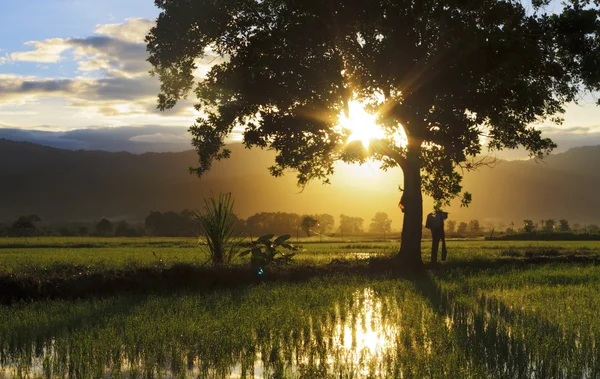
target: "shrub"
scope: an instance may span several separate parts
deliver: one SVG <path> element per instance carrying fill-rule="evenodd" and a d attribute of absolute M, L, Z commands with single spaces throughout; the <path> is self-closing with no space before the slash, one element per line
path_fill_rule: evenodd
<path fill-rule="evenodd" d="M 275 234 L 270 234 L 262 236 L 255 241 L 245 244 L 249 249 L 242 252 L 240 255 L 244 256 L 250 254 L 251 254 L 251 265 L 258 267 L 265 267 L 274 263 L 277 264 L 286 264 L 290 263 L 295 253 L 284 253 L 278 250 L 279 246 L 292 251 L 297 250 L 297 248 L 285 242 L 290 239 L 291 235 L 282 235 L 273 240 Z"/>

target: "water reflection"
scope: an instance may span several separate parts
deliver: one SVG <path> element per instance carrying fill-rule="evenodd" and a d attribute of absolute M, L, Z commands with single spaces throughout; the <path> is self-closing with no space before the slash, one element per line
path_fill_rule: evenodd
<path fill-rule="evenodd" d="M 289 378 L 516 377 L 596 377 L 600 372 L 600 357 L 597 336 L 560 328 L 548 321 L 542 322 L 532 313 L 525 314 L 494 297 L 484 296 L 468 301 L 457 299 L 431 282 L 390 282 L 380 285 L 359 285 L 328 288 L 323 300 L 324 288 L 300 287 L 295 294 L 289 289 L 245 293 L 240 297 L 221 295 L 206 299 L 193 294 L 145 300 L 135 307 L 123 309 L 121 305 L 89 311 L 84 303 L 80 310 L 71 312 L 78 315 L 78 324 L 66 316 L 37 329 L 32 324 L 33 334 L 10 334 L 0 321 L 0 377 L 71 377 L 84 378 L 112 377 Z M 81 312 L 88 312 L 86 322 L 81 321 Z"/>

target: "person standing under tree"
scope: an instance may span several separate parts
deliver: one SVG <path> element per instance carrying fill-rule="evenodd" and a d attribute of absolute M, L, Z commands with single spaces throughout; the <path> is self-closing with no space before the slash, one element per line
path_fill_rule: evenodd
<path fill-rule="evenodd" d="M 430 229 L 432 234 L 432 240 L 431 263 L 433 264 L 437 263 L 437 259 L 439 243 L 441 240 L 442 244 L 442 261 L 446 261 L 447 253 L 444 226 L 444 220 L 446 220 L 448 216 L 448 212 L 444 212 L 437 206 L 432 213 L 428 214 L 426 221 L 426 228 Z"/>

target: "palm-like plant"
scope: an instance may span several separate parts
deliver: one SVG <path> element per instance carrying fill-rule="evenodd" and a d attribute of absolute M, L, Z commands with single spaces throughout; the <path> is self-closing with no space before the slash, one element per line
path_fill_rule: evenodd
<path fill-rule="evenodd" d="M 231 197 L 231 193 L 219 195 L 218 200 L 213 196 L 204 200 L 204 207 L 203 212 L 195 212 L 200 222 L 202 229 L 202 233 L 205 238 L 209 251 L 210 259 L 214 265 L 218 265 L 231 262 L 238 250 L 237 245 L 233 240 L 235 232 L 235 217 L 233 211 L 234 202 Z"/>

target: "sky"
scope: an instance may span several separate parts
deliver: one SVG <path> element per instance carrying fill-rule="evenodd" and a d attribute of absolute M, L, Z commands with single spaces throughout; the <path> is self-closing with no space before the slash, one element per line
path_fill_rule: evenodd
<path fill-rule="evenodd" d="M 191 148 L 186 130 L 199 114 L 192 107 L 193 99 L 185 100 L 172 110 L 161 112 L 156 109 L 156 96 L 159 90 L 158 79 L 149 76 L 150 65 L 146 61 L 147 55 L 143 40 L 159 12 L 151 0 L 26 0 L 6 2 L 0 15 L 0 137 L 31 141 L 58 147 L 140 152 L 147 151 L 178 151 Z M 544 124 L 538 126 L 559 144 L 558 152 L 574 146 L 600 144 L 600 108 L 596 108 L 593 97 L 584 97 L 579 105 L 569 105 L 563 126 Z M 523 151 L 505 155 L 514 158 L 523 158 Z M 198 69 L 198 78 L 208 67 L 208 61 Z"/>

